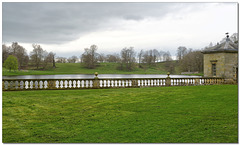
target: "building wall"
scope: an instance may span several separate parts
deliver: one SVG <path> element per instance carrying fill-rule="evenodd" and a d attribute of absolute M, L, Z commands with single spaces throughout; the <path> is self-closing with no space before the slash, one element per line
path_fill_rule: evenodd
<path fill-rule="evenodd" d="M 238 62 L 238 54 L 236 53 L 225 53 L 225 77 L 230 79 L 235 77 L 235 73 L 236 73 L 234 69 L 236 66 L 237 68 Z"/>
<path fill-rule="evenodd" d="M 225 61 L 224 53 L 212 53 L 208 54 L 204 54 L 204 77 L 212 77 L 212 62 L 210 61 L 216 61 L 216 77 L 221 77 L 223 76 L 225 71 L 224 67 Z"/>
<path fill-rule="evenodd" d="M 238 58 L 238 54 L 236 53 L 226 53 L 221 52 L 217 53 L 204 54 L 204 77 L 212 77 L 212 63 L 216 63 L 216 77 L 220 77 L 231 78 L 235 75 L 234 72 L 233 68 L 236 66 L 237 66 Z"/>

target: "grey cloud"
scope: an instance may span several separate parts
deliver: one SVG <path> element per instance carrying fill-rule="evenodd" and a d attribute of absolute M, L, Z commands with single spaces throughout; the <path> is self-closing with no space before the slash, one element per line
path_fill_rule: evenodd
<path fill-rule="evenodd" d="M 110 26 L 114 28 L 114 24 L 110 24 L 112 19 L 140 21 L 148 17 L 156 17 L 160 18 L 164 16 L 175 9 L 177 5 L 176 3 L 16 3 L 10 2 L 12 3 L 3 2 L 2 27 L 3 25 L 3 42 L 11 42 L 15 41 L 27 43 L 33 43 L 56 44 L 68 42 L 78 38 L 87 33 L 95 31 L 100 29 L 104 29 Z"/>

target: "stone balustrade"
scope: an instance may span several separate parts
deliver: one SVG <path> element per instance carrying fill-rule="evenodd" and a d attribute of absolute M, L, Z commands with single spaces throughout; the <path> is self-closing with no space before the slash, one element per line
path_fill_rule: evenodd
<path fill-rule="evenodd" d="M 117 78 L 111 79 L 101 79 L 96 76 L 99 74 L 95 73 L 96 77 L 92 79 L 40 79 L 42 80 L 36 79 L 23 79 L 19 80 L 3 79 L 2 82 L 2 90 L 5 91 L 31 90 L 52 90 L 75 89 L 89 89 L 112 88 L 125 88 L 148 87 L 153 87 L 174 86 L 182 86 L 205 85 L 223 84 L 225 79 L 221 78 L 170 78 L 168 73 L 168 78 L 134 78 L 126 79 L 128 78 L 118 79 Z"/>

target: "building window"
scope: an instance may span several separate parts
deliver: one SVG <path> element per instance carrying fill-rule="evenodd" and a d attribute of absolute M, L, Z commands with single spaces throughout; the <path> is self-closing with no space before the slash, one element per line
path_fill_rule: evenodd
<path fill-rule="evenodd" d="M 216 64 L 214 64 L 216 63 L 212 64 L 212 76 L 216 76 Z"/>

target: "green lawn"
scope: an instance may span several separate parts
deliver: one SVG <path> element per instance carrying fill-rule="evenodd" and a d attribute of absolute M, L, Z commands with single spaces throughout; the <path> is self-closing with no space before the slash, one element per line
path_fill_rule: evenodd
<path fill-rule="evenodd" d="M 31 91 L 3 92 L 2 125 L 2 133 L 3 143 L 238 143 L 238 85 L 212 85 L 210 86 L 193 86 L 150 88 L 109 89 L 67 90 Z"/>
<path fill-rule="evenodd" d="M 84 68 L 82 64 L 78 63 L 58 63 L 56 64 L 57 68 L 53 69 L 39 70 L 29 70 L 10 72 L 7 69 L 3 68 L 2 70 L 2 74 L 5 75 L 44 75 L 63 74 L 93 74 L 96 72 L 98 72 L 100 74 L 167 74 L 167 72 L 165 69 L 164 63 L 158 63 L 156 66 L 147 68 L 146 69 L 137 67 L 132 71 L 122 71 L 117 69 L 117 68 L 119 64 L 115 63 L 101 63 L 100 66 L 94 69 L 88 69 Z"/>

